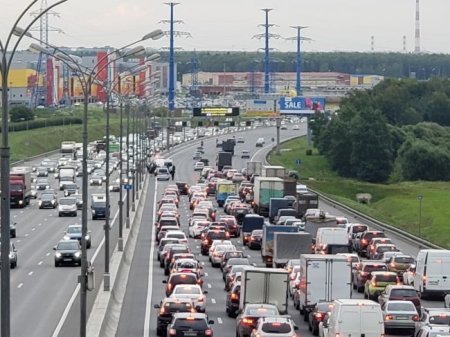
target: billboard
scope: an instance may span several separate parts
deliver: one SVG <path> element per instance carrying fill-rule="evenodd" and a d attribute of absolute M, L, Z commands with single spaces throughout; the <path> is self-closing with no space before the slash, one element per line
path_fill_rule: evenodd
<path fill-rule="evenodd" d="M 239 107 L 200 107 L 198 108 L 193 108 L 193 116 L 196 117 L 220 117 L 235 116 L 239 116 L 240 111 Z"/>
<path fill-rule="evenodd" d="M 280 111 L 281 114 L 312 114 L 318 111 L 324 111 L 325 107 L 325 97 L 282 97 L 279 99 Z"/>

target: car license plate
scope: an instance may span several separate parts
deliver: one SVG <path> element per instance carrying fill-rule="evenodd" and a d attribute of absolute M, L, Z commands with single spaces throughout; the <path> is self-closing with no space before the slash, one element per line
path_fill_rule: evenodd
<path fill-rule="evenodd" d="M 197 336 L 197 332 L 184 332 L 184 336 Z"/>
<path fill-rule="evenodd" d="M 407 316 L 396 316 L 396 319 L 399 320 L 408 320 L 409 317 Z"/>
<path fill-rule="evenodd" d="M 63 261 L 68 262 L 68 261 L 72 261 L 72 259 L 70 258 L 64 258 Z"/>

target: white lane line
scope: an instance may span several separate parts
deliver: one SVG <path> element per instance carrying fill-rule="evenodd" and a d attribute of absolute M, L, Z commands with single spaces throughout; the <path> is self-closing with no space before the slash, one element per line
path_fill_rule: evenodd
<path fill-rule="evenodd" d="M 15 243 L 20 243 L 22 241 L 19 239 L 15 241 L 17 242 Z"/>
<path fill-rule="evenodd" d="M 32 231 L 35 231 L 37 229 L 34 227 L 33 226 Z"/>
<path fill-rule="evenodd" d="M 203 266 L 206 264 L 202 261 L 201 264 Z"/>
<path fill-rule="evenodd" d="M 204 274 L 205 277 L 208 277 L 208 273 L 206 271 Z"/>
<path fill-rule="evenodd" d="M 211 285 L 211 284 L 208 283 L 207 286 L 210 290 L 212 286 Z"/>
<path fill-rule="evenodd" d="M 46 256 L 50 256 L 51 253 L 46 253 Z"/>
<path fill-rule="evenodd" d="M 29 235 L 28 233 L 23 236 L 27 237 L 29 236 Z"/>
<path fill-rule="evenodd" d="M 35 272 L 31 271 L 27 274 L 30 276 Z"/>
<path fill-rule="evenodd" d="M 43 263 L 43 261 L 39 261 L 38 264 L 38 265 L 42 265 Z"/>
<path fill-rule="evenodd" d="M 23 285 L 23 283 L 19 283 L 21 284 L 18 284 L 17 288 L 21 288 Z"/>
<path fill-rule="evenodd" d="M 219 317 L 218 316 L 217 320 L 219 324 L 223 324 L 223 320 Z"/>
<path fill-rule="evenodd" d="M 16 218 L 18 216 L 16 214 L 12 217 Z"/>
<path fill-rule="evenodd" d="M 38 226 L 41 226 L 42 224 L 43 223 L 39 223 Z"/>
<path fill-rule="evenodd" d="M 68 316 L 70 310 L 80 290 L 80 284 L 78 283 L 69 301 L 66 306 L 62 315 L 52 335 L 52 337 L 58 337 L 59 334 Z M 93 264 L 101 249 L 105 241 L 105 240 L 104 236 L 103 238 L 90 261 L 92 265 Z M 118 209 L 112 221 L 111 227 L 114 223 L 118 215 L 119 211 Z M 124 201 L 126 198 L 126 194 L 123 199 Z M 47 252 L 47 256 L 51 255 Z"/>
<path fill-rule="evenodd" d="M 216 304 L 216 300 L 213 298 L 212 297 L 211 302 L 214 304 Z"/>
<path fill-rule="evenodd" d="M 149 261 L 148 282 L 146 303 L 145 316 L 143 335 L 143 337 L 149 337 L 150 326 L 151 306 L 152 293 L 153 287 L 152 281 L 153 283 L 152 275 L 153 277 L 153 258 L 155 247 L 155 243 L 156 231 L 152 229 L 152 234 L 150 252 Z M 153 204 L 153 216 L 152 223 L 155 223 L 156 219 L 156 205 L 158 184 L 158 180 L 155 180 L 155 188 Z"/>

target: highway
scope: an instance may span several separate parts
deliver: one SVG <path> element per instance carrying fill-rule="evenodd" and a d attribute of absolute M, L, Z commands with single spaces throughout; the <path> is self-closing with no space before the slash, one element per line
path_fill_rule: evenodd
<path fill-rule="evenodd" d="M 157 182 L 152 177 L 147 191 L 148 195 L 134 257 L 131 267 L 129 280 L 116 336 L 155 336 L 157 311 L 152 307 L 163 299 L 165 286 L 162 282 L 166 278 L 156 259 L 155 250 L 156 246 L 153 235 L 153 230 L 155 202 L 160 198 L 165 186 L 171 182 Z M 200 254 L 199 240 L 190 239 L 190 248 L 196 253 L 204 268 L 204 290 L 208 290 L 207 299 L 207 315 L 215 321 L 214 330 L 214 335 L 221 337 L 231 336 L 235 334 L 235 320 L 227 316 L 225 312 L 225 298 L 226 294 L 223 288 L 224 284 L 221 278 L 220 269 L 212 268 L 207 257 Z M 253 159 L 263 161 L 266 155 L 272 146 L 270 138 L 275 136 L 275 128 L 268 129 L 258 129 L 245 132 L 245 143 L 237 145 L 233 162 L 235 168 L 245 167 L 245 160 L 240 159 L 239 154 L 242 149 L 250 150 L 253 154 Z M 177 167 L 176 181 L 187 181 L 191 184 L 197 181 L 198 173 L 193 171 L 193 162 L 194 145 L 191 150 L 173 151 L 170 156 Z M 299 327 L 299 336 L 312 336 L 299 313 L 293 306 L 291 301 L 289 312 Z M 181 197 L 180 208 L 182 228 L 187 232 L 187 223 L 190 213 L 186 195 Z M 395 242 L 403 252 L 415 256 L 420 248 L 410 243 L 391 236 Z M 214 138 L 204 141 L 205 155 L 213 164 L 217 151 Z M 246 250 L 255 264 L 263 266 L 259 251 L 252 251 L 242 246 L 238 238 L 233 240 L 237 248 Z M 351 223 L 360 221 L 336 209 L 331 205 L 321 201 L 320 207 L 335 215 L 346 216 Z M 301 124 L 300 131 L 286 130 L 281 131 L 281 139 L 306 134 L 305 126 Z M 266 141 L 266 147 L 257 149 L 254 145 L 258 137 L 264 137 Z M 443 307 L 443 302 L 439 301 L 435 302 L 423 301 L 424 307 Z M 353 298 L 363 298 L 362 294 L 355 292 Z M 218 139 L 226 139 L 229 135 L 223 135 Z M 236 137 L 242 135 L 237 132 Z"/>
<path fill-rule="evenodd" d="M 68 225 L 77 223 L 81 225 L 81 210 L 78 210 L 77 217 L 58 217 L 57 209 L 38 209 L 38 199 L 31 201 L 30 205 L 22 209 L 11 209 L 11 220 L 17 223 L 17 238 L 10 239 L 15 245 L 18 251 L 18 265 L 16 269 L 11 270 L 11 336 L 19 337 L 24 336 L 49 337 L 49 336 L 72 337 L 79 334 L 79 317 L 80 309 L 79 305 L 77 281 L 80 271 L 80 267 L 66 266 L 55 268 L 53 248 L 63 236 Z M 91 220 L 88 199 L 88 228 L 91 232 L 92 240 L 92 246 L 88 251 L 88 260 L 94 260 L 96 281 L 97 286 L 94 292 L 88 292 L 88 308 L 90 309 L 103 276 L 104 266 L 104 232 L 103 228 L 104 220 Z M 114 218 L 112 222 L 111 241 L 111 248 L 116 245 L 118 234 L 117 206 L 119 193 L 111 193 L 111 213 Z M 58 197 L 63 196 L 63 192 L 58 190 L 58 182 L 53 178 L 53 174 L 49 174 L 50 186 L 58 191 Z M 98 186 L 89 187 L 89 193 L 104 193 L 104 183 L 102 187 Z M 41 159 L 25 162 L 24 166 L 31 166 L 40 163 Z M 77 177 L 77 184 L 81 191 L 81 177 Z M 113 172 L 111 182 L 117 178 L 117 173 Z"/>

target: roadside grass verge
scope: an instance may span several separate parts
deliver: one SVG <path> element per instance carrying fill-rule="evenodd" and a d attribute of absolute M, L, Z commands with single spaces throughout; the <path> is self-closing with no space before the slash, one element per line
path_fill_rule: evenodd
<path fill-rule="evenodd" d="M 309 148 L 305 136 L 281 144 L 281 154 L 269 153 L 268 160 L 271 164 L 282 165 L 291 170 L 296 170 L 299 174 L 301 183 L 305 184 L 340 202 L 379 220 L 419 236 L 419 214 L 420 204 L 418 198 L 419 194 L 423 196 L 422 205 L 420 232 L 421 237 L 448 249 L 450 248 L 450 182 L 428 182 L 422 181 L 385 184 L 373 184 L 340 177 L 332 171 L 325 157 L 319 154 L 316 149 L 312 149 L 312 155 L 307 157 L 306 152 Z M 361 204 L 356 201 L 356 193 L 369 193 L 373 196 L 370 205 Z M 302 160 L 300 166 L 295 164 L 298 159 Z"/>

